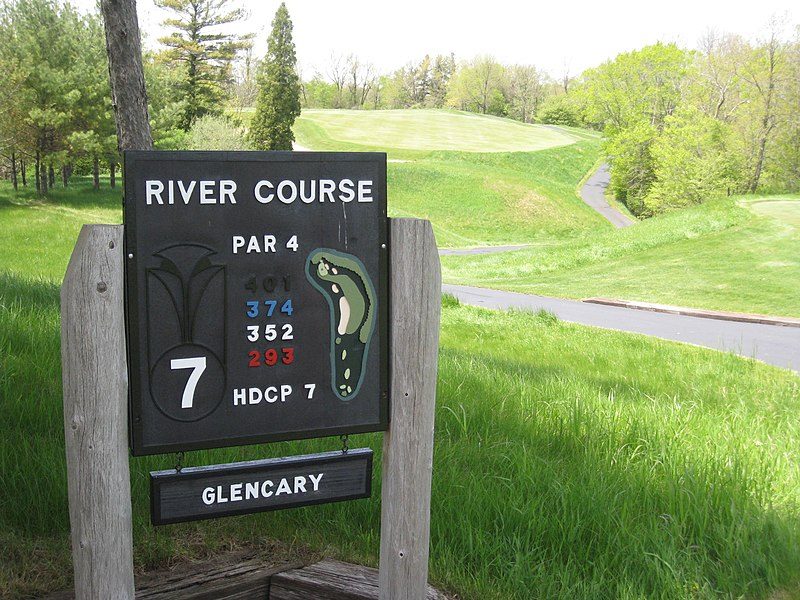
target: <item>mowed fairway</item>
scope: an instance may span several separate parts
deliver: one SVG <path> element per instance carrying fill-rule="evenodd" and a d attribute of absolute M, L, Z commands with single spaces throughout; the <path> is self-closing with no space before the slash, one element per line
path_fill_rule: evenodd
<path fill-rule="evenodd" d="M 370 111 L 338 110 L 303 110 L 300 121 L 300 127 L 307 122 L 324 130 L 328 137 L 338 141 L 368 147 L 414 150 L 446 150 L 462 152 L 525 152 L 572 144 L 576 141 L 576 137 L 564 132 L 539 125 L 524 124 L 513 120 L 483 116 L 472 113 L 436 110 L 392 110 Z"/>
<path fill-rule="evenodd" d="M 431 581 L 465 599 L 592 598 L 643 598 L 794 597 L 800 581 L 800 512 L 797 490 L 800 485 L 800 387 L 796 375 L 738 357 L 642 337 L 560 323 L 549 314 L 499 313 L 468 308 L 445 298 L 436 421 L 431 532 Z M 61 401 L 58 286 L 81 223 L 119 218 L 118 193 L 93 193 L 86 184 L 54 195 L 54 201 L 11 204 L 8 185 L 1 185 L 0 198 L 0 438 L 0 597 L 29 597 L 70 585 L 71 574 Z M 216 555 L 230 548 L 253 546 L 265 554 L 325 555 L 376 565 L 379 542 L 381 436 L 352 436 L 352 447 L 367 445 L 377 452 L 372 499 L 158 528 L 149 526 L 148 470 L 171 468 L 174 455 L 132 459 L 135 561 L 139 569 Z M 198 465 L 335 449 L 339 438 L 187 453 L 183 464 Z"/>
<path fill-rule="evenodd" d="M 449 256 L 442 258 L 445 281 L 536 294 L 575 298 L 598 296 L 713 309 L 800 317 L 800 197 L 714 199 L 703 205 L 648 219 L 624 230 L 600 232 L 581 240 L 557 243 L 504 254 L 469 257 Z"/>
<path fill-rule="evenodd" d="M 299 145 L 314 150 L 356 151 L 384 151 L 388 153 L 389 212 L 391 216 L 413 216 L 431 220 L 440 247 L 466 247 L 526 243 L 544 239 L 572 237 L 592 229 L 609 229 L 608 223 L 582 202 L 576 194 L 577 185 L 597 160 L 600 138 L 591 132 L 526 125 L 507 119 L 441 110 L 403 110 L 399 111 L 303 111 L 294 128 Z"/>

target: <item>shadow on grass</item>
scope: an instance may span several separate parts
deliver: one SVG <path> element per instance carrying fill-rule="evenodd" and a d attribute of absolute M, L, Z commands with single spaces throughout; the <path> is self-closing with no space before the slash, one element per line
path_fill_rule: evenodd
<path fill-rule="evenodd" d="M 44 203 L 64 206 L 77 209 L 114 208 L 121 208 L 122 204 L 123 189 L 121 183 L 121 179 L 118 179 L 117 187 L 113 189 L 109 187 L 107 181 L 103 181 L 99 190 L 93 190 L 91 177 L 73 177 L 68 187 L 64 188 L 59 184 L 49 190 L 46 196 L 38 195 L 31 182 L 27 187 L 20 187 L 16 193 L 9 183 L 0 184 L 0 210 L 17 206 L 38 203 Z"/>
<path fill-rule="evenodd" d="M 800 572 L 797 514 L 773 505 L 775 490 L 784 484 L 752 448 L 744 430 L 740 446 L 731 452 L 715 451 L 714 431 L 693 431 L 686 441 L 679 436 L 685 422 L 631 403 L 607 408 L 596 401 L 601 388 L 624 388 L 623 376 L 573 382 L 564 371 L 447 350 L 442 352 L 432 530 L 435 553 L 460 555 L 464 563 L 451 574 L 453 584 L 468 575 L 476 581 L 491 581 L 503 591 L 500 597 L 532 597 L 670 598 L 736 596 L 758 597 L 797 582 Z"/>

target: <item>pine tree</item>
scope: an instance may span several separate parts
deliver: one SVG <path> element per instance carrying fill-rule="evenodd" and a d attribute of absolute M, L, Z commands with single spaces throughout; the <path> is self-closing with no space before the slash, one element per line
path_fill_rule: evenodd
<path fill-rule="evenodd" d="M 181 89 L 184 108 L 181 126 L 187 131 L 196 119 L 206 114 L 218 114 L 222 112 L 223 103 L 227 94 L 225 87 L 232 82 L 232 64 L 238 52 L 249 46 L 250 35 L 239 35 L 229 32 L 221 32 L 217 27 L 243 19 L 246 15 L 242 9 L 225 10 L 230 0 L 155 0 L 155 5 L 172 11 L 178 17 L 165 20 L 163 24 L 174 29 L 171 35 L 160 38 L 160 42 L 170 48 L 165 53 L 166 58 L 174 64 L 183 66 L 185 78 Z"/>
<path fill-rule="evenodd" d="M 253 146 L 261 150 L 291 150 L 294 137 L 291 127 L 301 110 L 300 101 L 300 85 L 296 67 L 296 54 L 292 34 L 292 25 L 286 5 L 282 3 L 276 12 L 272 25 L 272 30 L 268 40 L 268 48 L 266 57 L 259 67 L 259 94 L 249 135 Z"/>

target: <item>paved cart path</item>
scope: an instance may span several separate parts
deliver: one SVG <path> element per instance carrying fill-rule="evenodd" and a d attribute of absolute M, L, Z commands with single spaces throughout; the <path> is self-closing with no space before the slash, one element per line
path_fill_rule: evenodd
<path fill-rule="evenodd" d="M 525 294 L 458 285 L 444 284 L 443 291 L 455 295 L 462 303 L 493 309 L 521 308 L 534 310 L 545 309 L 554 313 L 562 320 L 587 325 L 648 335 L 668 340 L 678 341 L 734 353 L 800 372 L 800 328 L 737 322 L 661 313 Z"/>
<path fill-rule="evenodd" d="M 615 227 L 620 228 L 632 225 L 636 222 L 609 204 L 605 196 L 605 191 L 609 184 L 610 180 L 609 164 L 604 163 L 594 172 L 580 189 L 580 195 L 584 202 L 611 222 Z"/>

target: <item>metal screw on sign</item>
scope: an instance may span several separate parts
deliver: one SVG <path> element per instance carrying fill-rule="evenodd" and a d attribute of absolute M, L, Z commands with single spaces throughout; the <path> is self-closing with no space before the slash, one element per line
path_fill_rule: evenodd
<path fill-rule="evenodd" d="M 175 468 L 176 472 L 180 473 L 182 469 L 182 464 L 184 456 L 184 451 L 180 451 L 176 453 L 176 461 Z"/>
<path fill-rule="evenodd" d="M 349 450 L 348 441 L 348 435 L 340 435 L 340 439 L 342 443 L 342 453 L 346 455 Z"/>

